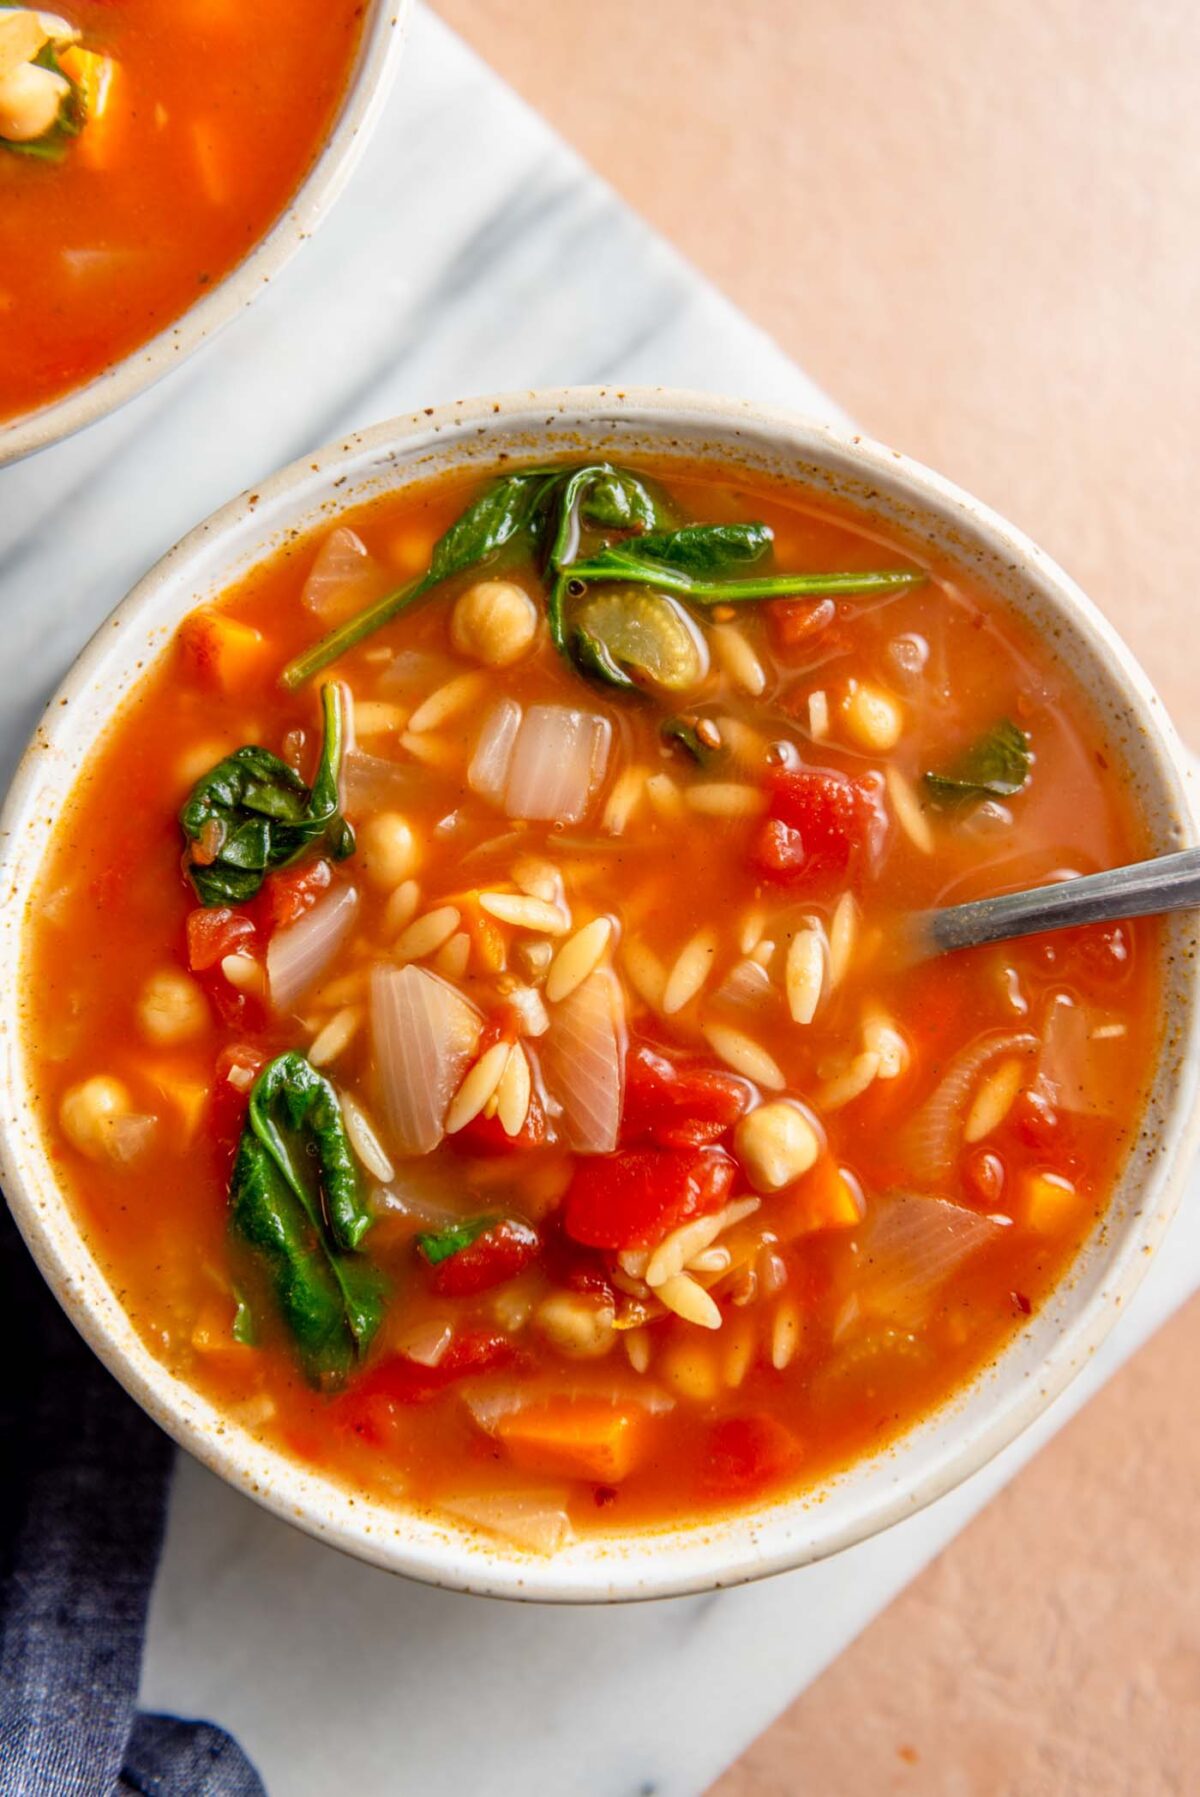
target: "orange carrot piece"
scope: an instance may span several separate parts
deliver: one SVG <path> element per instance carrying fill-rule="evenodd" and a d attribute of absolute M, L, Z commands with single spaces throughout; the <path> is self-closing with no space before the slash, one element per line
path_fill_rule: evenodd
<path fill-rule="evenodd" d="M 580 1478 L 603 1484 L 617 1484 L 631 1472 L 648 1447 L 647 1414 L 638 1406 L 619 1406 L 603 1399 L 558 1400 L 523 1409 L 502 1420 L 497 1431 L 511 1459 L 521 1468 L 537 1473 Z"/>
<path fill-rule="evenodd" d="M 855 1182 L 838 1165 L 831 1155 L 822 1156 L 810 1171 L 782 1196 L 777 1213 L 781 1235 L 784 1240 L 826 1229 L 857 1227 L 865 1213 L 865 1204 Z"/>
<path fill-rule="evenodd" d="M 185 649 L 203 675 L 223 691 L 231 692 L 252 681 L 261 673 L 270 645 L 259 631 L 220 612 L 200 610 L 192 614 L 181 627 L 180 637 Z"/>

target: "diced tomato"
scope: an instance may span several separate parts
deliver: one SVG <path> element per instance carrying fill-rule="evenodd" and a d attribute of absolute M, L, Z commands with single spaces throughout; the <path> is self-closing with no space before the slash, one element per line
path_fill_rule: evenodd
<path fill-rule="evenodd" d="M 407 1405 L 427 1401 L 461 1378 L 517 1366 L 521 1357 L 510 1339 L 497 1331 L 477 1330 L 455 1334 L 437 1366 L 424 1366 L 401 1355 L 389 1356 L 365 1374 L 338 1400 L 345 1418 L 352 1416 L 357 1407 L 382 1400 L 389 1404 Z"/>
<path fill-rule="evenodd" d="M 255 936 L 255 925 L 248 916 L 227 906 L 195 908 L 187 915 L 186 926 L 189 968 L 196 973 L 215 967 L 225 956 L 235 953 Z"/>
<path fill-rule="evenodd" d="M 520 1219 L 502 1219 L 472 1242 L 432 1268 L 430 1282 L 433 1290 L 442 1296 L 457 1297 L 477 1294 L 516 1277 L 539 1253 L 540 1239 L 536 1229 Z"/>
<path fill-rule="evenodd" d="M 541 1147 L 547 1138 L 547 1121 L 542 1103 L 535 1089 L 532 1094 L 524 1123 L 515 1136 L 508 1136 L 497 1116 L 488 1117 L 481 1112 L 459 1132 L 447 1139 L 447 1145 L 469 1155 L 490 1155 L 525 1151 Z M 500 1040 L 516 1041 L 521 1033 L 521 1016 L 512 1006 L 503 1005 L 485 1023 L 476 1052 L 479 1056 Z"/>
<path fill-rule="evenodd" d="M 713 1427 L 709 1440 L 708 1456 L 703 1475 L 703 1484 L 714 1496 L 749 1496 L 771 1487 L 797 1468 L 803 1456 L 802 1444 L 782 1423 L 764 1413 L 723 1419 Z"/>
<path fill-rule="evenodd" d="M 322 858 L 274 872 L 268 875 L 259 894 L 250 907 L 250 912 L 267 933 L 284 928 L 297 921 L 316 904 L 317 900 L 329 887 L 332 876 L 331 864 Z"/>
<path fill-rule="evenodd" d="M 836 602 L 831 596 L 770 601 L 764 608 L 771 637 L 775 647 L 785 653 L 807 647 L 825 636 L 837 615 Z"/>
<path fill-rule="evenodd" d="M 770 815 L 758 828 L 750 855 L 761 876 L 783 883 L 814 889 L 844 880 L 876 842 L 884 824 L 873 784 L 828 769 L 777 769 L 769 778 Z"/>
<path fill-rule="evenodd" d="M 679 1067 L 645 1044 L 633 1044 L 628 1052 L 621 1140 L 627 1146 L 650 1143 L 665 1147 L 699 1146 L 715 1142 L 735 1124 L 748 1107 L 752 1096 L 746 1083 L 730 1073 L 708 1068 Z"/>
<path fill-rule="evenodd" d="M 712 1147 L 679 1149 L 634 1149 L 582 1160 L 565 1199 L 565 1230 L 572 1239 L 585 1245 L 617 1251 L 650 1247 L 685 1220 L 720 1209 L 728 1196 L 736 1171 L 735 1163 L 722 1149 Z"/>
<path fill-rule="evenodd" d="M 224 1048 L 218 1058 L 214 1074 L 209 1110 L 210 1133 L 221 1155 L 232 1156 L 241 1133 L 248 1105 L 250 1085 L 269 1058 L 266 1051 L 248 1043 L 238 1043 Z M 230 1081 L 230 1072 L 243 1077 Z"/>

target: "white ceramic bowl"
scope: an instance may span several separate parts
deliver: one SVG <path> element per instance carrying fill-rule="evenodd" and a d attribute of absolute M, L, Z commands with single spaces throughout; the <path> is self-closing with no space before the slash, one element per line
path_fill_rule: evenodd
<path fill-rule="evenodd" d="M 165 375 L 246 307 L 316 229 L 348 179 L 383 108 L 403 50 L 413 0 L 368 0 L 358 53 L 330 132 L 291 201 L 255 247 L 215 286 L 175 320 L 95 378 L 37 409 L 0 424 L 0 468 L 53 444 L 114 411 Z"/>
<path fill-rule="evenodd" d="M 209 519 L 160 562 L 91 641 L 49 707 L 19 770 L 0 823 L 0 1040 L 3 1056 L 0 1174 L 14 1214 L 47 1280 L 88 1341 L 130 1392 L 181 1444 L 238 1488 L 313 1535 L 387 1569 L 470 1591 L 546 1600 L 634 1599 L 713 1588 L 797 1566 L 839 1550 L 909 1515 L 977 1470 L 1048 1405 L 1103 1338 L 1139 1280 L 1175 1206 L 1196 1133 L 1198 999 L 1194 925 L 1188 916 L 1169 920 L 1164 1045 L 1143 1130 L 1109 1213 L 1061 1288 L 997 1362 L 957 1398 L 886 1452 L 860 1463 L 807 1498 L 778 1502 L 733 1520 L 606 1541 L 584 1539 L 547 1561 L 526 1557 L 441 1521 L 362 1501 L 259 1442 L 159 1364 L 137 1336 L 80 1234 L 32 1120 L 20 1030 L 22 937 L 27 899 L 63 801 L 97 737 L 187 612 L 240 576 L 294 528 L 306 530 L 365 497 L 447 470 L 487 469 L 502 451 L 518 463 L 586 452 L 636 461 L 639 456 L 714 456 L 750 471 L 781 474 L 866 505 L 882 519 L 974 566 L 1001 600 L 1035 621 L 1051 650 L 1087 688 L 1125 754 L 1158 851 L 1197 842 L 1186 763 L 1160 703 L 1127 649 L 1080 591 L 1036 547 L 989 510 L 930 472 L 863 439 L 763 409 L 671 392 L 587 389 L 459 403 L 381 426 L 304 459 Z"/>

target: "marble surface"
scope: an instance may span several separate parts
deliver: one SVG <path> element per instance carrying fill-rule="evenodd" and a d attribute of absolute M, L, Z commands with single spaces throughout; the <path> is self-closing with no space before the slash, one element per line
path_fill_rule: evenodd
<path fill-rule="evenodd" d="M 430 16 L 421 14 L 389 114 L 352 185 L 317 239 L 250 313 L 167 382 L 86 435 L 0 475 L 0 603 L 6 619 L 7 702 L 0 714 L 0 761 L 9 769 L 49 690 L 94 625 L 163 548 L 215 505 L 303 450 L 347 429 L 435 399 L 557 381 L 638 380 L 702 386 L 839 416 L 802 373 L 623 208 L 508 91 Z M 188 1461 L 180 1464 L 148 1643 L 143 1698 L 152 1706 L 213 1715 L 239 1732 L 276 1797 L 309 1797 L 338 1786 L 366 1797 L 395 1793 L 696 1793 L 838 1652 L 1193 1287 L 1200 1267 L 1200 1194 L 1196 1194 L 1118 1333 L 1052 1414 L 968 1486 L 887 1535 L 827 1564 L 741 1592 L 622 1610 L 556 1611 L 483 1602 L 420 1589 L 351 1563 L 281 1526 Z"/>

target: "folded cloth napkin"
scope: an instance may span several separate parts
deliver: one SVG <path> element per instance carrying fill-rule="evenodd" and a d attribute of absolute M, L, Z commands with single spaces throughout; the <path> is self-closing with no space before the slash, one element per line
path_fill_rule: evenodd
<path fill-rule="evenodd" d="M 212 1724 L 138 1713 L 136 1703 L 149 1594 L 163 1538 L 166 1499 L 174 1451 L 169 1440 L 120 1388 L 83 1343 L 48 1291 L 4 1207 L 0 1206 L 0 1797 L 107 1797 L 131 1792 L 147 1797 L 263 1797 L 263 1783 L 235 1741 Z"/>

